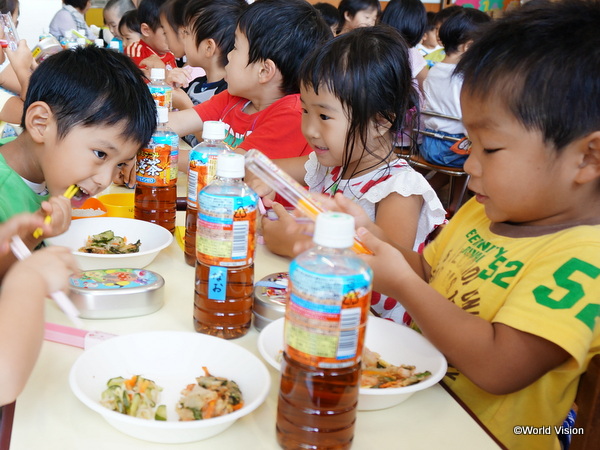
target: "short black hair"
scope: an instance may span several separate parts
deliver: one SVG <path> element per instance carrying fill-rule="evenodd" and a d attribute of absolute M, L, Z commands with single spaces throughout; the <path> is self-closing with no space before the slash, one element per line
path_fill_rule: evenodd
<path fill-rule="evenodd" d="M 19 0 L 0 0 L 0 13 L 5 14 L 10 14 L 12 15 L 16 10 L 19 5 Z"/>
<path fill-rule="evenodd" d="M 161 6 L 168 0 L 142 0 L 139 4 L 137 10 L 138 18 L 140 25 L 146 23 L 154 32 L 161 26 L 160 19 L 160 12 Z"/>
<path fill-rule="evenodd" d="M 383 12 L 381 18 L 381 22 L 393 27 L 399 31 L 411 48 L 417 45 L 421 40 L 424 34 L 427 24 L 427 18 L 425 6 L 420 0 L 391 0 Z"/>
<path fill-rule="evenodd" d="M 115 9 L 119 17 L 122 17 L 125 12 L 136 9 L 132 0 L 109 0 L 104 7 L 104 11 Z"/>
<path fill-rule="evenodd" d="M 435 19 L 436 13 L 432 11 L 427 11 L 426 13 L 427 21 L 427 25 L 425 31 L 426 32 L 432 31 L 435 27 L 436 24 Z"/>
<path fill-rule="evenodd" d="M 184 12 L 183 22 L 188 31 L 194 34 L 196 46 L 200 46 L 201 42 L 206 39 L 213 39 L 220 51 L 220 62 L 223 67 L 227 64 L 227 54 L 233 49 L 235 38 L 235 31 L 238 19 L 247 6 L 246 0 L 190 0 Z"/>
<path fill-rule="evenodd" d="M 156 127 L 156 107 L 144 80 L 143 74 L 127 56 L 118 52 L 93 46 L 61 51 L 43 61 L 32 74 L 24 103 L 21 127 L 25 128 L 25 119 L 29 106 L 38 101 L 45 102 L 51 110 L 56 120 L 58 137 L 63 139 L 74 126 L 123 126 L 122 136 L 128 141 L 143 145 L 149 141 Z"/>
<path fill-rule="evenodd" d="M 160 8 L 160 14 L 163 15 L 171 27 L 174 31 L 178 31 L 184 24 L 184 13 L 187 3 L 191 0 L 167 0 Z"/>
<path fill-rule="evenodd" d="M 457 11 L 464 8 L 462 6 L 456 5 L 452 5 L 442 9 L 435 14 L 434 21 L 434 26 L 441 26 L 445 21 L 449 17 Z"/>
<path fill-rule="evenodd" d="M 483 29 L 485 24 L 491 22 L 491 17 L 484 12 L 473 8 L 461 8 L 449 17 L 441 26 L 439 30 L 439 37 L 446 54 L 449 55 L 456 52 L 459 46 L 475 39 L 477 34 Z"/>
<path fill-rule="evenodd" d="M 462 92 L 484 101 L 489 98 L 499 99 L 526 129 L 540 131 L 545 142 L 560 150 L 573 141 L 600 129 L 600 60 L 597 56 L 600 45 L 600 0 L 561 0 L 560 2 L 538 1 L 529 3 L 489 25 L 483 35 L 476 40 L 462 57 L 455 70 L 464 77 Z"/>
<path fill-rule="evenodd" d="M 371 27 L 359 27 L 337 37 L 314 50 L 302 65 L 300 75 L 300 82 L 303 89 L 311 89 L 318 94 L 319 90 L 325 88 L 331 92 L 348 111 L 349 130 L 345 139 L 343 173 L 354 148 L 360 148 L 366 152 L 371 152 L 367 145 L 369 130 L 375 120 L 385 119 L 390 125 L 390 131 L 394 134 L 402 130 L 407 111 L 418 103 L 418 95 L 413 82 L 407 44 L 398 31 L 384 24 Z M 367 89 L 370 85 L 377 89 Z M 394 150 L 390 145 L 390 154 Z"/>
<path fill-rule="evenodd" d="M 260 61 L 271 59 L 282 74 L 282 90 L 286 95 L 299 93 L 298 71 L 301 64 L 307 54 L 315 48 L 331 38 L 331 31 L 317 10 L 305 0 L 258 0 L 253 3 L 243 12 L 238 21 L 238 29 L 247 37 L 249 44 L 249 64 Z"/>
<path fill-rule="evenodd" d="M 140 23 L 137 14 L 137 10 L 130 10 L 123 14 L 120 21 L 118 27 L 120 33 L 122 28 L 122 27 L 126 27 L 132 31 L 142 34 L 141 33 Z"/>
<path fill-rule="evenodd" d="M 63 0 L 63 3 L 67 5 L 72 6 L 75 8 L 80 9 L 80 10 L 85 8 L 88 2 L 88 0 Z"/>
<path fill-rule="evenodd" d="M 329 3 L 319 2 L 312 5 L 321 13 L 323 18 L 327 24 L 330 28 L 335 26 L 336 29 L 340 26 L 342 21 L 339 11 L 336 7 Z"/>
<path fill-rule="evenodd" d="M 378 16 L 381 12 L 381 6 L 379 0 L 341 0 L 338 6 L 338 8 L 340 19 L 340 24 L 338 29 L 338 33 L 340 32 L 345 22 L 345 13 L 348 12 L 348 15 L 352 18 L 360 11 L 368 10 L 372 9 L 376 9 Z"/>

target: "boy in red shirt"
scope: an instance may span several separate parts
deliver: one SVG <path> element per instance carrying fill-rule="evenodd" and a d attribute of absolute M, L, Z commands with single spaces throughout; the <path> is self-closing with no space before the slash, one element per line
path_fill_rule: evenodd
<path fill-rule="evenodd" d="M 300 103 L 298 74 L 300 65 L 308 53 L 332 37 L 330 30 L 316 10 L 304 0 L 257 0 L 244 11 L 237 22 L 234 48 L 227 54 L 228 62 L 225 68 L 225 78 L 229 88 L 193 108 L 171 113 L 169 117 L 169 126 L 180 136 L 193 133 L 197 135 L 201 133 L 204 121 L 219 120 L 225 122 L 227 130 L 226 144 L 240 153 L 256 148 L 272 158 L 287 158 L 307 155 L 312 150 L 301 133 L 302 108 Z M 185 155 L 180 154 L 180 167 L 185 167 Z"/>
<path fill-rule="evenodd" d="M 160 22 L 160 7 L 167 0 L 142 0 L 139 5 L 138 10 L 138 17 L 140 25 L 141 37 L 140 41 L 133 43 L 125 48 L 125 54 L 132 58 L 136 65 L 149 74 L 150 68 L 164 68 L 169 70 L 177 67 L 174 54 L 169 49 L 165 32 Z"/>

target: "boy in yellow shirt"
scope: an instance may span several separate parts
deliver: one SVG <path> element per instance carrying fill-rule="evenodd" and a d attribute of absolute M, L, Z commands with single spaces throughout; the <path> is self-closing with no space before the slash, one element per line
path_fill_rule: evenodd
<path fill-rule="evenodd" d="M 445 382 L 508 449 L 560 449 L 559 438 L 567 433 L 561 425 L 574 400 L 579 380 L 592 357 L 600 352 L 600 173 L 600 59 L 588 57 L 600 46 L 600 0 L 563 0 L 559 2 L 533 2 L 495 22 L 480 40 L 472 45 L 456 68 L 464 77 L 461 99 L 464 124 L 473 146 L 464 167 L 471 176 L 469 186 L 476 196 L 462 207 L 422 255 L 388 245 L 374 236 L 385 237 L 348 198 L 336 197 L 337 205 L 357 217 L 359 236 L 375 255 L 363 257 L 374 269 L 376 290 L 399 300 L 412 317 L 415 326 L 445 355 L 450 365 Z"/>

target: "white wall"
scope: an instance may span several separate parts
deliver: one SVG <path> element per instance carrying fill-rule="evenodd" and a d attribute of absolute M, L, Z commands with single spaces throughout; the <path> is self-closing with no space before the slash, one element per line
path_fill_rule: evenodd
<path fill-rule="evenodd" d="M 50 22 L 54 15 L 62 6 L 62 0 L 20 0 L 20 13 L 18 29 L 18 34 L 21 39 L 26 39 L 31 48 L 37 43 L 39 36 L 43 30 L 47 31 Z"/>

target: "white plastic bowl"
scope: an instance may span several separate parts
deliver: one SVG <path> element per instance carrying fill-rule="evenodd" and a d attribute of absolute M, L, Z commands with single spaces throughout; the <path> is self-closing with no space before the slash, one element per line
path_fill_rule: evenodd
<path fill-rule="evenodd" d="M 397 365 L 404 364 L 415 365 L 418 371 L 429 371 L 433 374 L 427 379 L 416 384 L 404 387 L 379 389 L 359 388 L 358 410 L 377 410 L 392 407 L 406 400 L 414 393 L 432 386 L 439 382 L 445 374 L 447 369 L 447 363 L 445 358 L 427 339 L 417 332 L 405 326 L 380 318 L 369 316 L 365 341 L 365 345 L 372 351 L 379 353 L 383 359 L 391 364 Z M 261 331 L 258 340 L 258 348 L 262 357 L 275 369 L 280 370 L 281 353 L 283 348 L 284 318 L 272 322 Z"/>
<path fill-rule="evenodd" d="M 213 436 L 225 430 L 238 419 L 252 412 L 264 402 L 270 387 L 270 375 L 262 361 L 247 350 L 229 341 L 207 335 L 190 332 L 157 331 L 125 335 L 109 339 L 85 351 L 75 362 L 70 372 L 69 381 L 73 393 L 87 406 L 99 414 L 109 423 L 123 433 L 142 440 L 169 444 L 199 441 Z M 194 383 L 196 377 L 204 375 L 202 366 L 207 367 L 211 375 L 225 377 L 238 383 L 244 400 L 244 407 L 227 415 L 204 420 L 180 422 L 175 407 L 181 392 L 188 384 Z M 152 380 L 163 388 L 160 403 L 167 405 L 167 421 L 148 420 L 127 416 L 108 409 L 100 404 L 101 393 L 106 389 L 106 382 L 111 378 L 119 376 L 129 378 L 134 375 L 140 375 Z"/>
<path fill-rule="evenodd" d="M 172 233 L 160 226 L 146 221 L 127 218 L 111 217 L 98 217 L 74 220 L 66 232 L 58 236 L 47 238 L 46 242 L 52 245 L 57 245 L 70 248 L 73 252 L 81 269 L 88 270 L 118 268 L 143 268 L 152 262 L 161 250 L 169 246 L 173 239 Z M 94 254 L 77 251 L 85 245 L 88 236 L 98 234 L 108 230 L 113 231 L 117 236 L 126 237 L 128 243 L 135 243 L 139 238 L 141 242 L 140 251 L 136 253 L 122 254 Z"/>

